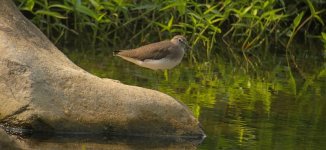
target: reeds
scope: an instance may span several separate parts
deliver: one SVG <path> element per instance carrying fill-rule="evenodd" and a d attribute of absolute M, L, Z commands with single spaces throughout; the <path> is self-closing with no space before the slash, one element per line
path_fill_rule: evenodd
<path fill-rule="evenodd" d="M 290 52 L 294 55 L 289 49 L 292 42 L 296 37 L 321 37 L 321 33 L 326 31 L 324 20 L 326 19 L 326 3 L 321 1 L 301 0 L 295 2 L 283 0 L 278 1 L 274 0 L 245 0 L 233 1 L 229 0 L 217 1 L 204 1 L 200 2 L 193 0 L 146 0 L 142 1 L 120 0 L 89 0 L 85 1 L 77 0 L 15 0 L 18 6 L 50 39 L 59 45 L 95 45 L 99 47 L 103 46 L 118 47 L 127 43 L 130 47 L 142 45 L 144 43 L 165 39 L 177 34 L 182 34 L 187 36 L 192 46 L 196 49 L 204 50 L 206 51 L 190 51 L 190 59 L 195 61 L 199 58 L 209 59 L 215 54 L 223 55 L 234 60 L 240 64 L 244 61 L 247 67 L 255 68 L 263 59 L 271 54 L 268 47 L 272 45 L 283 45 L 284 53 Z"/>

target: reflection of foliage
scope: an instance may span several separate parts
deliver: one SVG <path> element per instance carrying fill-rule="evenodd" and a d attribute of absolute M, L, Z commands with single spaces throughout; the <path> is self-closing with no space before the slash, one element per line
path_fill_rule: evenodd
<path fill-rule="evenodd" d="M 127 83 L 143 86 L 160 90 L 173 96 L 187 103 L 197 114 L 201 107 L 214 108 L 217 101 L 225 101 L 230 105 L 242 105 L 245 110 L 250 111 L 255 111 L 258 104 L 264 113 L 269 113 L 273 97 L 279 93 L 284 93 L 299 98 L 303 97 L 312 89 L 316 90 L 316 95 L 320 95 L 324 94 L 322 89 L 323 85 L 318 81 L 325 78 L 325 68 L 314 74 L 306 77 L 304 80 L 294 76 L 289 72 L 288 67 L 277 65 L 272 69 L 253 74 L 245 72 L 242 68 L 237 68 L 220 60 L 218 62 L 200 63 L 191 68 L 184 64 L 178 69 L 173 69 L 165 74 L 168 78 L 164 77 L 162 72 L 155 73 L 150 70 L 145 69 L 141 69 L 131 63 L 129 67 L 125 67 L 121 70 L 122 67 L 118 67 L 124 62 L 118 59 L 114 59 L 116 63 L 110 58 L 102 56 L 95 56 L 102 59 L 90 57 L 87 55 L 81 55 L 77 53 L 70 53 L 69 56 L 87 70 L 101 77 L 108 77 L 122 80 Z M 130 73 L 131 70 L 137 72 Z"/>
<path fill-rule="evenodd" d="M 321 35 L 321 39 L 323 43 L 324 49 L 323 56 L 325 60 L 326 58 L 326 33 L 322 32 Z"/>
<path fill-rule="evenodd" d="M 101 77 L 107 77 L 120 80 L 125 83 L 156 89 L 172 96 L 187 104 L 196 117 L 200 119 L 209 137 L 206 139 L 207 145 L 211 149 L 220 146 L 232 149 L 239 149 L 243 148 L 254 149 L 264 149 L 268 146 L 275 145 L 275 139 L 287 135 L 283 140 L 277 140 L 276 144 L 280 142 L 279 146 L 294 149 L 297 145 L 292 142 L 299 136 L 307 135 L 311 137 L 318 136 L 324 132 L 318 132 L 319 130 L 326 131 L 326 117 L 325 85 L 326 70 L 317 59 L 303 62 L 302 66 L 311 66 L 309 67 L 304 67 L 304 77 L 295 72 L 291 72 L 291 69 L 284 63 L 273 64 L 273 58 L 266 60 L 267 66 L 253 72 L 248 72 L 240 66 L 231 64 L 226 62 L 221 58 L 217 61 L 213 61 L 193 64 L 184 63 L 166 73 L 160 72 L 155 73 L 151 70 L 140 68 L 124 61 L 103 55 L 94 56 L 77 53 L 69 53 L 69 57 L 83 68 Z M 312 142 L 312 139 L 308 139 L 307 143 Z M 300 133 L 302 129 L 305 133 Z"/>

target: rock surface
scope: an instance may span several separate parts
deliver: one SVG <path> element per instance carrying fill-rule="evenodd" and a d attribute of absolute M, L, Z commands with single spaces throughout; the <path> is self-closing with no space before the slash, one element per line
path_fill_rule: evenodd
<path fill-rule="evenodd" d="M 8 135 L 1 127 L 0 129 L 0 149 L 3 150 L 19 150 L 21 149 L 18 143 L 16 143 L 16 140 Z"/>
<path fill-rule="evenodd" d="M 102 79 L 91 74 L 85 71 L 74 64 L 62 53 L 31 23 L 19 12 L 11 0 L 0 0 L 0 105 L 0 123 L 10 126 L 25 128 L 35 131 L 58 132 L 79 132 L 127 134 L 163 135 L 186 136 L 203 136 L 204 134 L 199 126 L 199 122 L 186 107 L 173 98 L 165 94 L 152 90 L 121 84 L 109 79 Z"/>

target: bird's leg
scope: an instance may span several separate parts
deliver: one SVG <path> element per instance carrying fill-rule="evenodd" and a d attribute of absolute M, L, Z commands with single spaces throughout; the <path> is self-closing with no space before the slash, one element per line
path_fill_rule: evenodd
<path fill-rule="evenodd" d="M 159 75 L 160 71 L 161 70 L 155 70 L 156 80 L 156 87 L 158 90 L 159 81 L 160 75 L 159 77 L 160 73 Z"/>
<path fill-rule="evenodd" d="M 170 80 L 169 79 L 169 72 L 166 68 L 164 71 L 164 76 L 166 81 Z"/>

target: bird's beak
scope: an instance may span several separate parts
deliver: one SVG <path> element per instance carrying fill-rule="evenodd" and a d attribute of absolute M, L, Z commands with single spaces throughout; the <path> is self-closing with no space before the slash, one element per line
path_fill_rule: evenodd
<path fill-rule="evenodd" d="M 184 44 L 188 49 L 193 49 L 185 42 L 183 42 Z"/>
<path fill-rule="evenodd" d="M 188 49 L 192 49 L 192 47 L 190 47 L 187 43 L 186 46 Z"/>

